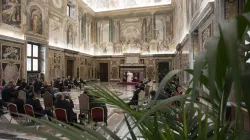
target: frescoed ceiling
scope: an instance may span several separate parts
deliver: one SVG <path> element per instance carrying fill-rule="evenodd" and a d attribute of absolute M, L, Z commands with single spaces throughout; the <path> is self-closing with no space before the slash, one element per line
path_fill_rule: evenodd
<path fill-rule="evenodd" d="M 83 0 L 93 11 L 98 12 L 109 11 L 114 10 L 118 10 L 132 8 L 148 7 L 150 6 L 167 5 L 171 4 L 171 0 Z"/>

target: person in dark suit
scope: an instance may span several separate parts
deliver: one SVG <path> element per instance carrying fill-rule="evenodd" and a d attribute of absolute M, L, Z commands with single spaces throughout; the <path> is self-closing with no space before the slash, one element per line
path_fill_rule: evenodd
<path fill-rule="evenodd" d="M 35 113 L 35 116 L 39 118 L 45 115 L 50 116 L 48 117 L 53 117 L 53 116 L 52 112 L 48 110 L 44 110 L 40 103 L 40 100 L 35 98 L 35 94 L 34 93 L 30 93 L 26 102 L 26 104 L 28 104 L 34 107 L 33 108 L 33 109 Z M 49 119 L 50 121 L 50 118 Z"/>
<path fill-rule="evenodd" d="M 105 103 L 101 102 L 97 102 L 95 101 L 98 97 L 91 95 L 86 89 L 84 92 L 89 98 L 89 108 L 91 112 L 91 109 L 95 107 L 99 107 L 103 108 L 104 112 L 104 123 L 107 125 L 105 126 L 109 125 L 107 123 L 107 119 L 108 111 Z"/>
<path fill-rule="evenodd" d="M 13 97 L 11 101 L 11 103 L 15 104 L 17 107 L 18 113 L 20 113 L 24 114 L 25 113 L 24 109 L 23 105 L 24 107 L 24 101 L 22 99 L 18 98 L 18 92 L 16 92 L 18 91 L 14 92 Z"/>
<path fill-rule="evenodd" d="M 36 94 L 40 94 L 42 85 L 42 81 L 41 83 L 40 79 L 37 79 L 34 84 L 34 91 Z"/>
<path fill-rule="evenodd" d="M 144 88 L 144 87 L 137 85 L 135 86 L 135 90 L 132 98 L 128 104 L 129 105 L 138 105 L 138 100 L 140 91 L 145 89 Z"/>
<path fill-rule="evenodd" d="M 13 95 L 15 91 L 14 86 L 14 84 L 11 80 L 4 88 L 1 93 L 2 95 L 2 97 L 3 101 L 7 103 L 10 102 L 13 97 Z"/>
<path fill-rule="evenodd" d="M 65 101 L 65 96 L 61 93 L 59 93 L 56 95 L 55 108 L 60 108 L 65 109 L 67 113 L 67 117 L 69 122 L 73 122 L 76 123 L 77 121 L 77 116 L 75 112 L 73 110 L 74 105 L 71 99 L 71 102 L 70 99 L 66 99 Z"/>

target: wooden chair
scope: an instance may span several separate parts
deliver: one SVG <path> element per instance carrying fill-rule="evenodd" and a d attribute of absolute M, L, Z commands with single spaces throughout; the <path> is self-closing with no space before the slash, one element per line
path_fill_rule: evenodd
<path fill-rule="evenodd" d="M 55 111 L 55 116 L 57 120 L 68 123 L 67 113 L 65 109 L 60 108 L 56 108 Z"/>
<path fill-rule="evenodd" d="M 18 97 L 24 101 L 24 105 L 26 102 L 26 93 L 22 90 L 21 89 L 18 93 Z"/>
<path fill-rule="evenodd" d="M 94 123 L 101 122 L 105 123 L 104 116 L 104 109 L 101 107 L 95 107 L 91 109 L 91 120 L 92 118 L 91 125 L 93 129 L 93 121 Z"/>
<path fill-rule="evenodd" d="M 85 94 L 80 94 L 82 95 L 78 96 L 79 102 L 80 111 L 80 115 L 84 114 L 88 116 L 89 114 L 89 97 Z M 89 117 L 88 118 L 89 120 Z"/>
<path fill-rule="evenodd" d="M 51 110 L 53 113 L 54 108 L 53 103 L 53 95 L 49 94 L 47 94 L 43 96 L 45 110 Z"/>

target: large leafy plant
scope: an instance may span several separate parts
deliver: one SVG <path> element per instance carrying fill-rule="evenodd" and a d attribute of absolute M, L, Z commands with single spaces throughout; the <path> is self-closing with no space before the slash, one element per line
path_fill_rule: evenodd
<path fill-rule="evenodd" d="M 245 68 L 246 62 L 250 57 L 249 53 L 245 56 L 244 53 L 249 51 L 250 47 L 244 44 L 250 24 L 250 2 L 247 1 L 244 13 L 229 21 L 225 21 L 219 24 L 219 30 L 220 36 L 216 36 L 209 38 L 206 42 L 207 51 L 199 54 L 195 60 L 194 69 L 176 70 L 169 72 L 163 79 L 158 88 L 156 97 L 150 104 L 139 110 L 132 109 L 114 92 L 103 86 L 98 86 L 91 83 L 92 89 L 89 89 L 90 93 L 100 97 L 98 101 L 103 101 L 107 103 L 123 110 L 125 117 L 125 121 L 129 131 L 123 138 L 118 137 L 117 135 L 104 127 L 102 127 L 112 138 L 118 140 L 127 138 L 135 140 L 138 138 L 142 138 L 146 140 L 191 140 L 195 139 L 200 140 L 212 139 L 216 140 L 237 139 L 247 139 L 249 138 L 241 127 L 241 109 L 237 106 L 235 114 L 236 119 L 232 121 L 225 121 L 225 112 L 232 87 L 235 91 L 236 105 L 240 106 L 243 100 L 250 116 L 250 102 L 246 101 L 250 99 L 250 88 L 248 85 L 250 74 Z M 72 126 L 63 123 L 64 127 L 60 127 L 56 124 L 58 121 L 54 120 L 55 124 L 44 120 L 39 120 L 31 117 L 35 121 L 53 129 L 73 140 L 88 139 L 106 139 L 102 135 L 85 126 L 76 125 Z M 172 77 L 182 71 L 187 72 L 193 76 L 190 85 L 184 95 L 176 96 L 160 101 L 156 100 L 161 92 Z M 0 124 L 12 128 L 21 127 L 23 131 L 29 131 L 50 139 L 58 139 L 46 133 L 36 131 L 23 126 L 5 123 Z M 181 101 L 180 107 L 176 106 L 169 107 L 166 105 L 176 101 Z M 199 101 L 195 100 L 199 97 Z"/>

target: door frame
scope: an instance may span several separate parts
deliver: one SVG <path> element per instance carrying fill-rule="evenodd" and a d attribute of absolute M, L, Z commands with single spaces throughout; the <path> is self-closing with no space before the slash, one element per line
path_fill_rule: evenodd
<path fill-rule="evenodd" d="M 77 76 L 76 71 L 77 71 L 76 67 L 77 69 L 76 64 L 76 58 L 75 57 L 65 56 L 65 72 L 64 77 L 68 77 L 67 73 L 68 71 L 67 72 L 67 67 L 68 65 L 67 64 L 68 60 L 72 60 L 73 62 L 73 72 L 72 70 L 73 74 L 71 78 L 75 78 Z"/>
<path fill-rule="evenodd" d="M 159 60 L 155 60 L 156 66 L 156 73 L 155 82 L 158 83 L 159 78 L 158 74 L 159 75 L 158 69 L 159 67 L 159 63 L 162 62 L 168 62 L 169 64 L 169 69 L 171 72 L 172 68 L 172 59 L 166 59 L 168 60 L 161 59 L 157 59 Z"/>
<path fill-rule="evenodd" d="M 98 68 L 99 74 L 98 81 L 100 81 L 100 63 L 108 63 L 108 82 L 110 82 L 110 77 L 111 79 L 110 75 L 111 77 L 110 64 L 110 60 L 97 60 Z"/>

